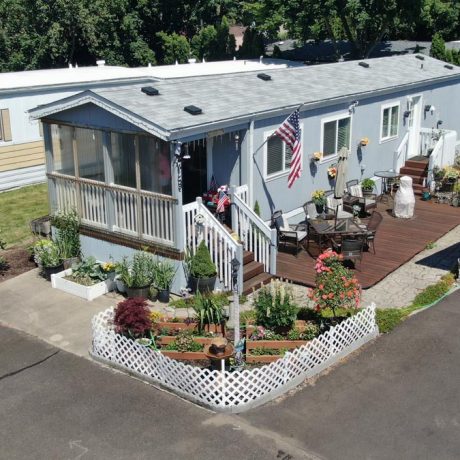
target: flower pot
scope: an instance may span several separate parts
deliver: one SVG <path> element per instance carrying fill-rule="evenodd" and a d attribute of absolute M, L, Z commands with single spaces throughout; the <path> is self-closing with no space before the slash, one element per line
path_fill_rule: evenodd
<path fill-rule="evenodd" d="M 169 289 L 166 290 L 158 289 L 158 295 L 157 297 L 158 301 L 162 302 L 163 303 L 168 303 L 170 299 L 170 293 Z"/>
<path fill-rule="evenodd" d="M 72 268 L 73 265 L 80 262 L 80 258 L 78 257 L 70 257 L 72 258 L 67 258 L 63 260 L 63 265 L 65 270 Z"/>
<path fill-rule="evenodd" d="M 128 298 L 141 298 L 148 299 L 149 294 L 150 286 L 146 286 L 142 287 L 126 287 L 126 291 Z"/>
<path fill-rule="evenodd" d="M 324 211 L 324 204 L 317 204 L 315 203 L 316 212 L 319 214 L 322 214 Z"/>
<path fill-rule="evenodd" d="M 192 292 L 194 293 L 198 291 L 202 292 L 213 291 L 214 289 L 215 284 L 216 280 L 216 276 L 208 278 L 196 278 L 192 276 L 190 276 L 189 281 L 189 286 Z"/>
<path fill-rule="evenodd" d="M 64 266 L 62 262 L 61 264 L 55 266 L 49 267 L 43 267 L 43 272 L 45 276 L 46 280 L 51 281 L 51 276 L 52 274 L 56 274 L 63 271 L 64 270 Z"/>
<path fill-rule="evenodd" d="M 362 189 L 363 197 L 370 196 L 373 194 L 373 189 L 371 190 Z"/>
<path fill-rule="evenodd" d="M 126 293 L 126 286 L 122 280 L 117 278 L 115 279 L 116 287 L 117 291 L 120 293 Z"/>

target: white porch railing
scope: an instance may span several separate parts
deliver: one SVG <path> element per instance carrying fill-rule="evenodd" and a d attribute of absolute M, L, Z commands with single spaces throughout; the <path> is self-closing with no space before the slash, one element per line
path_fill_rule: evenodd
<path fill-rule="evenodd" d="M 401 167 L 403 167 L 407 159 L 408 155 L 408 147 L 409 135 L 409 131 L 407 131 L 402 140 L 398 148 L 395 152 L 394 154 L 393 169 L 397 172 L 399 173 Z"/>
<path fill-rule="evenodd" d="M 264 270 L 272 274 L 276 274 L 277 239 L 276 230 L 268 227 L 265 223 L 240 197 L 235 189 L 230 188 L 232 207 L 232 227 L 242 242 L 245 250 L 253 252 L 255 260 L 256 261 L 264 264 Z"/>
<path fill-rule="evenodd" d="M 129 236 L 170 246 L 175 246 L 175 226 L 174 209 L 177 204 L 177 200 L 170 196 L 144 191 L 135 190 L 127 187 L 111 185 L 91 180 L 72 177 L 56 173 L 51 173 L 47 175 L 53 182 L 55 191 L 58 210 L 66 210 L 75 209 L 79 215 L 83 224 L 96 228 L 118 232 Z"/>
<path fill-rule="evenodd" d="M 235 240 L 224 226 L 213 216 L 202 202 L 202 199 L 198 197 L 196 201 L 183 206 L 184 218 L 184 246 L 191 249 L 194 253 L 197 247 L 202 240 L 206 242 L 213 261 L 217 268 L 218 277 L 225 289 L 232 289 L 232 271 L 231 262 L 233 258 L 237 258 L 240 263 L 240 272 L 242 272 L 243 258 L 243 253 L 242 246 Z M 239 276 L 238 287 L 241 294 L 242 291 L 242 275 Z"/>
<path fill-rule="evenodd" d="M 235 187 L 234 192 L 246 205 L 249 205 L 249 188 L 247 184 L 243 184 L 245 185 L 237 186 Z"/>

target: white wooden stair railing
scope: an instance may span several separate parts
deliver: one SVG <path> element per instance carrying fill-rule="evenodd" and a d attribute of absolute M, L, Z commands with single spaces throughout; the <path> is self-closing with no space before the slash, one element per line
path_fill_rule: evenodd
<path fill-rule="evenodd" d="M 201 198 L 198 197 L 195 202 L 190 203 L 183 206 L 184 218 L 184 246 L 195 252 L 197 247 L 203 239 L 208 247 L 213 261 L 217 268 L 218 277 L 225 289 L 232 290 L 232 271 L 231 262 L 234 257 L 240 262 L 240 266 L 238 280 L 238 289 L 241 294 L 243 286 L 242 280 L 243 250 L 242 245 L 237 242 L 223 225 L 209 211 L 203 203 Z"/>
<path fill-rule="evenodd" d="M 276 230 L 268 227 L 265 223 L 240 197 L 236 188 L 230 187 L 232 218 L 232 229 L 236 232 L 246 251 L 251 251 L 254 255 L 255 261 L 263 263 L 265 272 L 272 274 L 276 273 L 277 242 Z"/>
<path fill-rule="evenodd" d="M 398 148 L 394 153 L 394 163 L 393 161 L 394 166 L 393 167 L 395 171 L 399 173 L 401 167 L 403 167 L 408 157 L 408 147 L 409 135 L 409 131 L 407 131 L 402 140 Z"/>

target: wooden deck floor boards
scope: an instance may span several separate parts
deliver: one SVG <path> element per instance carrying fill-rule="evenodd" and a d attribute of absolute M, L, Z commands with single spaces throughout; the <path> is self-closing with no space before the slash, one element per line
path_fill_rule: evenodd
<path fill-rule="evenodd" d="M 379 204 L 379 210 L 384 218 L 378 230 L 376 240 L 376 254 L 373 253 L 372 248 L 364 254 L 362 262 L 356 271 L 356 275 L 364 289 L 371 287 L 423 250 L 429 242 L 435 241 L 460 224 L 460 208 L 455 208 L 446 204 L 439 204 L 432 201 L 425 202 L 417 199 L 414 218 L 407 220 L 392 217 L 387 203 Z M 278 253 L 277 266 L 277 276 L 304 285 L 312 287 L 315 285 L 315 278 L 314 265 L 318 250 L 314 243 L 310 243 L 310 253 L 302 251 L 296 256 L 281 249 Z"/>

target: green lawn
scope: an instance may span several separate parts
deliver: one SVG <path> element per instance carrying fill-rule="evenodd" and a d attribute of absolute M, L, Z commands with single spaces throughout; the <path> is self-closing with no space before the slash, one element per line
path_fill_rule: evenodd
<path fill-rule="evenodd" d="M 49 214 L 48 201 L 47 184 L 40 184 L 11 191 L 0 193 L 0 229 L 2 236 L 6 241 L 8 246 L 24 244 L 30 240 L 31 236 L 30 228 L 29 224 L 31 220 Z"/>

